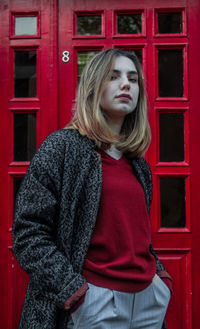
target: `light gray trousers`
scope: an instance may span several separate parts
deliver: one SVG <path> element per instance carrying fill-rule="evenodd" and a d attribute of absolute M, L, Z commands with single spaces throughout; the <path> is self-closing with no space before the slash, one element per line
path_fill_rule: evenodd
<path fill-rule="evenodd" d="M 84 302 L 76 311 L 72 313 L 72 318 L 68 326 L 68 329 L 161 329 L 164 318 L 170 298 L 170 291 L 164 282 L 156 275 L 155 276 L 152 282 L 147 288 L 140 292 L 136 293 L 127 293 L 96 286 L 89 283 L 89 288 L 86 294 Z"/>

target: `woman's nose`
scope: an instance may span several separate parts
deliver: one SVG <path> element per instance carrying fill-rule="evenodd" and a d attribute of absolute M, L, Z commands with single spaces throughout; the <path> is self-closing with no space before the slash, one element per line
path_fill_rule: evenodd
<path fill-rule="evenodd" d="M 129 91 L 130 87 L 130 82 L 127 76 L 125 76 L 121 78 L 121 87 L 120 85 L 121 89 L 128 89 Z"/>

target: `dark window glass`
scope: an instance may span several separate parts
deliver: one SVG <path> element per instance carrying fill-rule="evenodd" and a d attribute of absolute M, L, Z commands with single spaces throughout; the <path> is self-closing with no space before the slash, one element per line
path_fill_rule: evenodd
<path fill-rule="evenodd" d="M 138 58 L 141 64 L 142 64 L 142 50 L 138 49 L 135 49 L 134 52 L 135 54 Z"/>
<path fill-rule="evenodd" d="M 16 196 L 22 181 L 23 177 L 14 177 L 13 182 L 13 213 L 15 209 L 15 206 Z"/>
<path fill-rule="evenodd" d="M 142 64 L 142 50 L 140 49 L 132 49 L 134 50 L 130 49 L 132 50 L 126 49 L 127 51 L 137 56 L 141 64 Z"/>
<path fill-rule="evenodd" d="M 171 228 L 176 227 L 185 227 L 185 222 L 186 224 L 185 217 L 185 178 L 175 178 L 172 177 L 168 178 L 160 178 L 160 186 L 161 208 L 161 227 L 167 227 Z"/>
<path fill-rule="evenodd" d="M 100 35 L 101 33 L 101 15 L 88 15 L 84 16 L 80 15 L 82 16 L 77 16 L 77 34 L 80 35 Z"/>
<path fill-rule="evenodd" d="M 141 14 L 119 14 L 121 15 L 117 15 L 117 33 L 120 34 L 141 34 L 142 32 L 142 23 Z"/>
<path fill-rule="evenodd" d="M 179 161 L 184 161 L 184 114 L 182 113 L 160 113 L 159 116 L 159 134 L 160 156 L 160 161 L 166 162 Z"/>
<path fill-rule="evenodd" d="M 36 150 L 36 114 L 35 114 L 29 113 L 31 114 L 14 114 L 14 161 L 30 161 L 32 158 Z"/>
<path fill-rule="evenodd" d="M 158 13 L 158 33 L 162 34 L 167 33 L 182 33 L 182 14 L 181 12 L 179 12 L 174 13 Z"/>
<path fill-rule="evenodd" d="M 79 81 L 81 74 L 85 65 L 88 61 L 91 58 L 99 52 L 100 51 L 81 51 L 77 53 L 77 77 L 78 81 Z"/>
<path fill-rule="evenodd" d="M 20 35 L 36 35 L 37 33 L 37 17 L 31 16 L 24 16 L 22 17 L 15 17 L 15 35 L 19 36 Z"/>
<path fill-rule="evenodd" d="M 15 61 L 14 82 L 14 95 L 16 98 L 19 97 L 36 97 L 36 50 L 32 50 L 28 51 L 28 50 L 23 51 L 19 50 L 21 51 L 15 51 Z"/>
<path fill-rule="evenodd" d="M 158 51 L 158 63 L 159 85 L 159 96 L 162 97 L 182 97 L 183 95 L 183 50 L 181 49 L 174 49 L 176 50 L 168 49 L 163 49 Z"/>

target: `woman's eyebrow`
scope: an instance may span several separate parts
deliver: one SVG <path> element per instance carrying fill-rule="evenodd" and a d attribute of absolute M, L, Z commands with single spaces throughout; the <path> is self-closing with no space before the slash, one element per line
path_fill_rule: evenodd
<path fill-rule="evenodd" d="M 126 72 L 129 74 L 134 74 L 138 75 L 137 71 L 133 70 L 131 71 Z M 114 73 L 120 74 L 121 72 L 122 71 L 118 70 L 115 69 L 111 71 Z"/>

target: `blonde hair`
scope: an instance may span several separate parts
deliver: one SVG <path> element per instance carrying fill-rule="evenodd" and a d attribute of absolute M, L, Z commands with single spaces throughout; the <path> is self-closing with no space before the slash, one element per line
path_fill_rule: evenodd
<path fill-rule="evenodd" d="M 98 146 L 103 149 L 107 149 L 113 144 L 126 155 L 130 157 L 138 156 L 139 157 L 143 156 L 149 145 L 150 144 L 151 136 L 150 128 L 147 116 L 147 104 L 142 67 L 136 55 L 120 49 L 107 49 L 94 56 L 86 65 L 83 70 L 78 88 L 74 115 L 70 123 L 64 128 L 69 129 L 77 129 L 82 134 L 95 141 Z M 130 59 L 134 64 L 138 73 L 139 95 L 138 101 L 136 109 L 125 117 L 121 130 L 120 135 L 117 135 L 112 132 L 107 122 L 100 105 L 101 97 L 105 82 L 109 80 L 114 60 L 119 56 L 124 56 Z"/>

